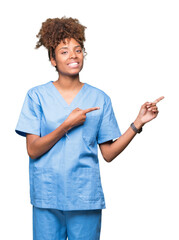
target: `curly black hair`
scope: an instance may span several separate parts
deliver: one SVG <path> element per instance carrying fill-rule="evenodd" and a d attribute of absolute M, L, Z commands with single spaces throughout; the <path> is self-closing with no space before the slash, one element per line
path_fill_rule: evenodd
<path fill-rule="evenodd" d="M 85 55 L 86 56 L 87 54 L 85 50 L 84 43 L 82 43 L 86 40 L 85 37 L 85 31 L 86 27 L 81 24 L 80 23 L 78 19 L 74 18 L 66 18 L 65 16 L 61 18 L 48 18 L 44 23 L 43 21 L 42 26 L 39 32 L 36 36 L 39 39 L 36 45 L 35 49 L 37 49 L 43 45 L 48 50 L 48 54 L 49 60 L 53 57 L 55 60 L 55 49 L 57 46 L 62 40 L 65 45 L 65 38 L 69 39 L 73 38 L 79 43 L 82 48 Z M 58 71 L 57 68 L 56 66 L 56 70 Z"/>

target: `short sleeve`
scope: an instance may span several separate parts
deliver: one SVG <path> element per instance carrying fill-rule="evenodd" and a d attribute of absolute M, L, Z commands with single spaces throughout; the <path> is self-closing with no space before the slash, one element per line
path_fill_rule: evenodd
<path fill-rule="evenodd" d="M 39 103 L 38 105 L 37 101 L 34 101 L 34 100 L 30 91 L 31 90 L 29 90 L 26 95 L 25 98 L 20 114 L 15 130 L 16 133 L 22 136 L 26 137 L 26 133 L 35 134 L 40 136 L 40 127 L 41 111 L 41 107 Z"/>
<path fill-rule="evenodd" d="M 103 115 L 100 126 L 97 136 L 97 142 L 98 144 L 111 140 L 115 139 L 121 136 L 121 134 L 115 115 L 113 109 L 111 100 L 109 96 L 107 96 L 105 100 L 103 112 Z"/>

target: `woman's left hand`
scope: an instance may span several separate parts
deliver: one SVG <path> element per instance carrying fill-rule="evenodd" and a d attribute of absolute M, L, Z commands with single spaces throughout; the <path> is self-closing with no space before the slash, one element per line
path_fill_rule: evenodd
<path fill-rule="evenodd" d="M 152 120 L 157 117 L 158 113 L 159 113 L 158 109 L 159 108 L 155 105 L 165 97 L 163 96 L 161 97 L 160 97 L 153 102 L 147 102 L 142 105 L 139 113 L 137 117 L 136 122 L 140 124 L 142 126 L 146 123 Z"/>

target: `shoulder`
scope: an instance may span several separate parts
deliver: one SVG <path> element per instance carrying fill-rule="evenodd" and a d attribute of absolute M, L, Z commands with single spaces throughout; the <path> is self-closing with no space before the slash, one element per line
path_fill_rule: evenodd
<path fill-rule="evenodd" d="M 49 87 L 47 86 L 51 83 L 49 82 L 41 84 L 40 84 L 33 87 L 28 90 L 28 93 L 33 95 L 33 94 L 37 93 L 36 94 L 40 93 L 44 91 Z"/>
<path fill-rule="evenodd" d="M 90 91 L 90 92 L 95 94 L 100 98 L 101 98 L 106 102 L 110 101 L 111 99 L 109 95 L 104 91 L 103 90 L 96 87 L 87 83 L 86 83 Z"/>
<path fill-rule="evenodd" d="M 40 84 L 30 88 L 27 92 L 27 96 L 31 98 L 32 100 L 38 104 L 40 104 L 40 95 L 44 95 L 44 94 L 47 90 L 47 89 L 49 86 L 50 82 L 45 82 L 47 83 Z"/>

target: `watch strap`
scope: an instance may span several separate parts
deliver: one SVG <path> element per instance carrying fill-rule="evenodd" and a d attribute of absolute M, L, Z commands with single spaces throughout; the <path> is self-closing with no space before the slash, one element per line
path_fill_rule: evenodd
<path fill-rule="evenodd" d="M 131 123 L 131 125 L 130 125 L 134 132 L 136 133 L 140 133 L 142 131 L 142 127 L 139 129 L 136 128 L 134 124 L 135 123 Z"/>

